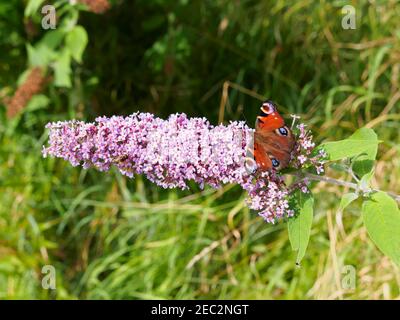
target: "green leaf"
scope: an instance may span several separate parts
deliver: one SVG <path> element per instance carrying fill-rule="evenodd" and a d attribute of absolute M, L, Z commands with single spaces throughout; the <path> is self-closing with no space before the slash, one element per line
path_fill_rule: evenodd
<path fill-rule="evenodd" d="M 20 74 L 17 80 L 18 87 L 19 86 L 21 86 L 26 80 L 29 74 L 31 73 L 32 69 L 29 68 L 27 69 Z"/>
<path fill-rule="evenodd" d="M 297 195 L 298 198 L 299 212 L 296 216 L 288 220 L 288 227 L 289 239 L 293 250 L 297 252 L 296 264 L 300 264 L 300 263 L 304 256 L 308 245 L 310 236 L 313 217 L 313 206 L 314 200 L 312 194 L 310 193 L 305 194 L 299 191 Z"/>
<path fill-rule="evenodd" d="M 329 160 L 334 161 L 342 159 L 347 158 L 353 157 L 361 154 L 365 154 L 369 158 L 376 158 L 377 149 L 379 142 L 377 138 L 376 134 L 372 129 L 366 128 L 361 128 L 348 138 L 343 140 L 332 142 L 328 142 L 321 145 L 320 148 L 322 148 L 327 152 L 329 156 Z"/>
<path fill-rule="evenodd" d="M 360 133 L 360 137 L 376 142 L 376 145 L 372 146 L 368 148 L 360 155 L 355 159 L 354 159 L 352 164 L 352 168 L 355 173 L 361 177 L 371 172 L 372 172 L 374 166 L 379 144 L 378 138 L 376 134 L 372 129 L 368 129 L 364 128 Z"/>
<path fill-rule="evenodd" d="M 47 30 L 45 34 L 42 38 L 38 43 L 38 46 L 41 47 L 41 46 L 46 47 L 51 50 L 55 50 L 61 43 L 64 38 L 65 34 L 64 32 L 58 29 L 54 30 Z"/>
<path fill-rule="evenodd" d="M 71 80 L 70 76 L 71 72 L 71 66 L 70 68 L 71 59 L 69 51 L 64 50 L 61 54 L 61 55 L 58 59 L 54 64 L 55 81 L 54 82 L 55 85 L 61 87 L 71 87 Z"/>
<path fill-rule="evenodd" d="M 82 55 L 88 42 L 88 36 L 85 29 L 80 26 L 76 26 L 67 34 L 66 39 L 66 45 L 72 56 L 77 62 L 81 63 L 82 61 Z"/>
<path fill-rule="evenodd" d="M 361 177 L 368 174 L 368 173 L 372 172 L 373 169 L 375 164 L 375 160 L 371 159 L 367 159 L 369 158 L 365 155 L 361 155 L 359 159 L 363 158 L 363 160 L 354 160 L 352 166 L 353 172 L 357 174 L 357 176 Z"/>
<path fill-rule="evenodd" d="M 377 192 L 372 195 L 370 199 L 365 201 L 362 208 L 362 217 L 368 233 L 371 238 L 376 245 L 384 254 L 388 256 L 396 263 L 400 266 L 400 211 L 394 199 L 384 192 Z"/>
<path fill-rule="evenodd" d="M 34 46 L 27 44 L 28 61 L 30 66 L 44 66 L 48 65 L 58 57 L 58 53 L 56 53 L 56 49 L 61 43 L 64 37 L 64 35 L 61 31 L 57 30 L 50 30 L 52 31 L 47 31 L 43 38 Z"/>
<path fill-rule="evenodd" d="M 50 99 L 46 96 L 42 94 L 38 94 L 38 95 L 33 96 L 29 102 L 24 110 L 24 112 L 30 112 L 47 107 L 47 106 L 50 102 Z"/>
<path fill-rule="evenodd" d="M 374 175 L 374 170 L 371 171 L 363 176 L 359 182 L 358 184 L 360 189 L 364 191 L 368 190 L 370 187 L 370 182 Z"/>
<path fill-rule="evenodd" d="M 79 10 L 81 10 L 77 8 L 80 6 L 75 6 L 69 10 L 67 8 L 68 14 L 64 15 L 62 19 L 61 18 L 57 26 L 57 30 L 61 30 L 62 32 L 66 34 L 70 32 L 77 24 L 79 17 Z"/>
<path fill-rule="evenodd" d="M 339 207 L 339 211 L 343 211 L 347 206 L 359 197 L 360 196 L 356 193 L 347 193 L 342 196 L 341 201 Z"/>
<path fill-rule="evenodd" d="M 29 0 L 25 8 L 24 15 L 26 17 L 31 16 L 39 12 L 39 9 L 42 4 L 46 0 Z"/>
<path fill-rule="evenodd" d="M 333 162 L 330 165 L 329 163 L 329 168 L 330 168 L 336 171 L 341 172 L 348 172 L 348 167 L 345 165 L 341 163 Z"/>
<path fill-rule="evenodd" d="M 28 62 L 30 66 L 45 66 L 49 64 L 55 56 L 55 52 L 45 46 L 42 46 L 34 47 L 29 44 L 27 44 L 27 46 Z"/>

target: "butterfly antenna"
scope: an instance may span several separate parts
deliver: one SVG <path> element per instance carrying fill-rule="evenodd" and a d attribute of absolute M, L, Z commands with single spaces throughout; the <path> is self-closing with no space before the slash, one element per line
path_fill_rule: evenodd
<path fill-rule="evenodd" d="M 296 119 L 300 119 L 301 117 L 297 115 L 293 114 L 289 115 L 291 116 L 293 120 L 292 121 L 291 128 L 292 130 L 295 124 L 296 120 Z"/>

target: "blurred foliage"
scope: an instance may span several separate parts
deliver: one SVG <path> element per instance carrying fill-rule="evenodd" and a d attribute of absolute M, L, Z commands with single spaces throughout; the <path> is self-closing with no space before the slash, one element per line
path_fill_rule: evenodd
<path fill-rule="evenodd" d="M 283 113 L 297 113 L 310 125 L 318 141 L 343 139 L 362 126 L 374 128 L 383 142 L 379 147 L 375 178 L 372 183 L 382 189 L 400 193 L 400 150 L 399 146 L 400 92 L 400 6 L 397 1 L 353 1 L 357 15 L 357 30 L 343 30 L 341 9 L 349 1 L 258 1 L 198 0 L 112 1 L 112 7 L 102 15 L 93 14 L 82 5 L 72 5 L 67 1 L 57 1 L 58 27 L 54 30 L 42 30 L 40 10 L 24 16 L 27 1 L 10 0 L 0 2 L 0 101 L 12 95 L 23 81 L 27 71 L 39 64 L 45 68 L 50 80 L 40 95 L 34 97 L 17 117 L 7 119 L 5 104 L 0 109 L 0 298 L 123 298 L 199 298 L 330 299 L 353 298 L 364 299 L 399 298 L 400 270 L 382 255 L 367 237 L 361 222 L 359 200 L 352 203 L 343 215 L 338 210 L 340 195 L 346 191 L 338 187 L 321 184 L 315 186 L 316 210 L 309 247 L 301 267 L 297 267 L 284 224 L 267 225 L 244 205 L 244 196 L 238 188 L 230 185 L 218 190 L 200 190 L 194 184 L 189 191 L 161 190 L 139 176 L 132 181 L 115 172 L 105 174 L 73 167 L 60 160 L 41 158 L 41 149 L 46 140 L 46 122 L 76 118 L 91 121 L 98 115 L 129 114 L 138 110 L 151 112 L 163 117 L 175 112 L 184 112 L 192 116 L 205 116 L 217 124 L 221 104 L 225 110 L 224 120 L 244 119 L 253 124 L 261 98 L 268 97 L 281 104 Z M 45 290 L 41 288 L 42 266 L 52 264 L 57 270 L 57 290 Z M 354 265 L 358 279 L 354 290 L 345 290 L 341 285 L 343 265 Z M 328 170 L 329 175 L 348 179 L 347 174 L 334 167 Z M 84 51 L 80 48 L 87 36 L 88 43 Z"/>

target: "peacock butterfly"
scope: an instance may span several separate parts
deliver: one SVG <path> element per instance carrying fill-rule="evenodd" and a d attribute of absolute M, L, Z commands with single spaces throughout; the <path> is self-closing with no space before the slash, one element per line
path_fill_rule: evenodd
<path fill-rule="evenodd" d="M 246 167 L 251 173 L 258 168 L 260 171 L 267 171 L 272 169 L 279 170 L 286 168 L 290 161 L 292 151 L 295 145 L 295 138 L 292 132 L 285 124 L 284 120 L 278 112 L 275 103 L 267 99 L 262 105 L 260 109 L 260 113 L 257 117 L 255 127 L 253 146 L 248 152 L 253 156 L 254 160 L 252 162 L 249 156 L 246 159 Z"/>

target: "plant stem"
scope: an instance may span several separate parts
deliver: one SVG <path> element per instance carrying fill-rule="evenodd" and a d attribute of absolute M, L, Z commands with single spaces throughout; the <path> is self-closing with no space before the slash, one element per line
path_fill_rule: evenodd
<path fill-rule="evenodd" d="M 316 181 L 324 182 L 337 185 L 347 187 L 356 190 L 357 192 L 361 191 L 359 186 L 355 183 L 341 180 L 329 177 L 316 175 L 306 172 L 300 172 L 295 173 L 291 173 L 291 175 L 293 175 L 297 177 L 302 179 L 306 179 Z M 385 192 L 397 201 L 400 202 L 400 195 L 391 192 L 383 191 L 384 192 Z M 383 190 L 376 189 L 372 189 L 369 191 L 374 191 L 378 192 Z"/>

